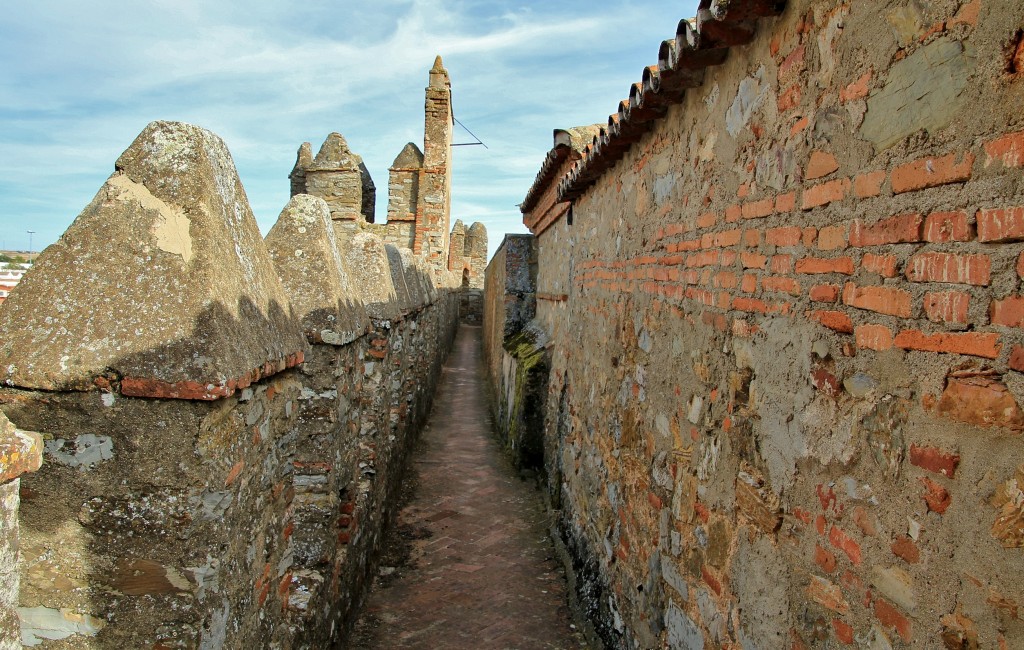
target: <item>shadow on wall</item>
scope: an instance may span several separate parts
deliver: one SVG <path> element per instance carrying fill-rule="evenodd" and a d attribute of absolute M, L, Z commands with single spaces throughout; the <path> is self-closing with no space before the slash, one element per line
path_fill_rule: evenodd
<path fill-rule="evenodd" d="M 310 201 L 292 216 L 318 233 L 300 246 L 262 241 L 226 148 L 217 136 L 187 124 L 151 123 L 119 160 L 118 169 L 58 243 L 50 247 L 0 312 L 2 373 L 1 407 L 19 427 L 45 432 L 47 463 L 23 488 L 22 610 L 25 643 L 93 636 L 102 647 L 214 647 L 275 644 L 293 647 L 325 647 L 342 636 L 367 583 L 399 479 L 408 442 L 426 415 L 433 386 L 458 324 L 455 292 L 435 289 L 423 267 L 404 251 L 387 251 L 378 238 L 357 236 L 338 246 L 326 206 Z"/>

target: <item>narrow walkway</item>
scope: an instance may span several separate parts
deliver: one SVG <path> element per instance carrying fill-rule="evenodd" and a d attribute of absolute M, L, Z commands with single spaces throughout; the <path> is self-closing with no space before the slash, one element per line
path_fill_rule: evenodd
<path fill-rule="evenodd" d="M 396 534 L 392 535 L 368 603 L 353 635 L 353 649 L 415 648 L 420 649 L 566 649 L 587 647 L 570 624 L 564 575 L 546 533 L 546 519 L 539 497 L 531 485 L 520 480 L 504 457 L 491 431 L 480 358 L 480 327 L 461 326 L 454 349 L 444 369 L 431 414 L 413 459 L 414 491 L 399 514 Z"/>

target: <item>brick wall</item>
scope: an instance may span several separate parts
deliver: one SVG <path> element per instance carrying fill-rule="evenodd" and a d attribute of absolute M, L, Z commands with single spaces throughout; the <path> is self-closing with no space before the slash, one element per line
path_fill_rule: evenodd
<path fill-rule="evenodd" d="M 789 2 L 775 19 L 765 3 L 735 2 L 718 15 L 703 10 L 691 63 L 706 70 L 677 101 L 652 110 L 635 94 L 618 120 L 636 143 L 608 141 L 587 149 L 578 168 L 551 180 L 572 207 L 540 235 L 539 291 L 568 280 L 560 319 L 548 317 L 553 356 L 544 427 L 561 479 L 549 489 L 561 499 L 561 533 L 575 556 L 580 598 L 610 647 L 820 646 L 826 644 L 889 647 L 1011 647 L 1024 643 L 1024 627 L 1017 616 L 1021 529 L 1016 477 L 1020 474 L 1024 353 L 1021 241 L 1024 237 L 1024 128 L 1019 111 L 1024 85 L 1017 67 L 1024 6 L 1006 0 L 932 3 Z M 550 245 L 560 227 L 574 245 Z M 568 209 L 556 199 L 546 210 Z"/>

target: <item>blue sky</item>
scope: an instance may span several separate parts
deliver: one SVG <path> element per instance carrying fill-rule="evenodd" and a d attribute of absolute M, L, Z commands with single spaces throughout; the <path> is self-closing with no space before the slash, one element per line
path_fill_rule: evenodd
<path fill-rule="evenodd" d="M 678 20 L 695 14 L 696 1 L 673 2 L 642 0 L 532 2 L 493 0 L 376 0 L 366 3 L 312 0 L 302 3 L 262 0 L 149 0 L 145 2 L 38 0 L 0 14 L 0 185 L 0 247 L 27 251 L 31 229 L 35 251 L 55 241 L 98 191 L 117 158 L 148 122 L 159 119 L 188 121 L 214 131 L 228 143 L 262 232 L 267 233 L 288 199 L 288 178 L 299 144 L 310 140 L 315 152 L 329 132 L 338 130 L 364 159 L 378 187 L 378 215 L 386 215 L 387 168 L 409 140 L 422 146 L 424 88 L 435 54 L 441 54 L 452 78 L 455 115 L 489 146 L 455 149 L 452 217 L 487 225 L 492 252 L 506 232 L 525 232 L 516 205 L 522 200 L 551 144 L 552 129 L 605 121 L 648 64 L 656 63 L 659 42 L 674 35 Z M 456 141 L 472 140 L 459 130 Z"/>

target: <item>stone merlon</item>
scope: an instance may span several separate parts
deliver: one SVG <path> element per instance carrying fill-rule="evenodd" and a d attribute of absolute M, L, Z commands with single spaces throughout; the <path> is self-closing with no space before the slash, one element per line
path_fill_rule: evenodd
<path fill-rule="evenodd" d="M 97 379 L 106 387 L 121 379 L 121 391 L 135 395 L 213 399 L 301 360 L 306 346 L 300 330 L 289 314 L 289 301 L 271 263 L 228 149 L 220 138 L 206 130 L 184 123 L 151 122 L 119 159 L 114 173 L 58 242 L 46 249 L 0 313 L 0 328 L 7 333 L 0 349 L 0 377 L 7 386 L 48 390 L 89 390 Z"/>
<path fill-rule="evenodd" d="M 300 321 L 310 341 L 338 344 L 348 343 L 367 331 L 370 323 L 361 295 L 353 286 L 334 231 L 327 202 L 319 198 L 304 194 L 293 197 L 281 213 L 277 222 L 266 238 L 266 243 L 277 272 L 290 298 L 295 315 Z M 310 273 L 309 269 L 318 269 L 317 273 Z"/>

